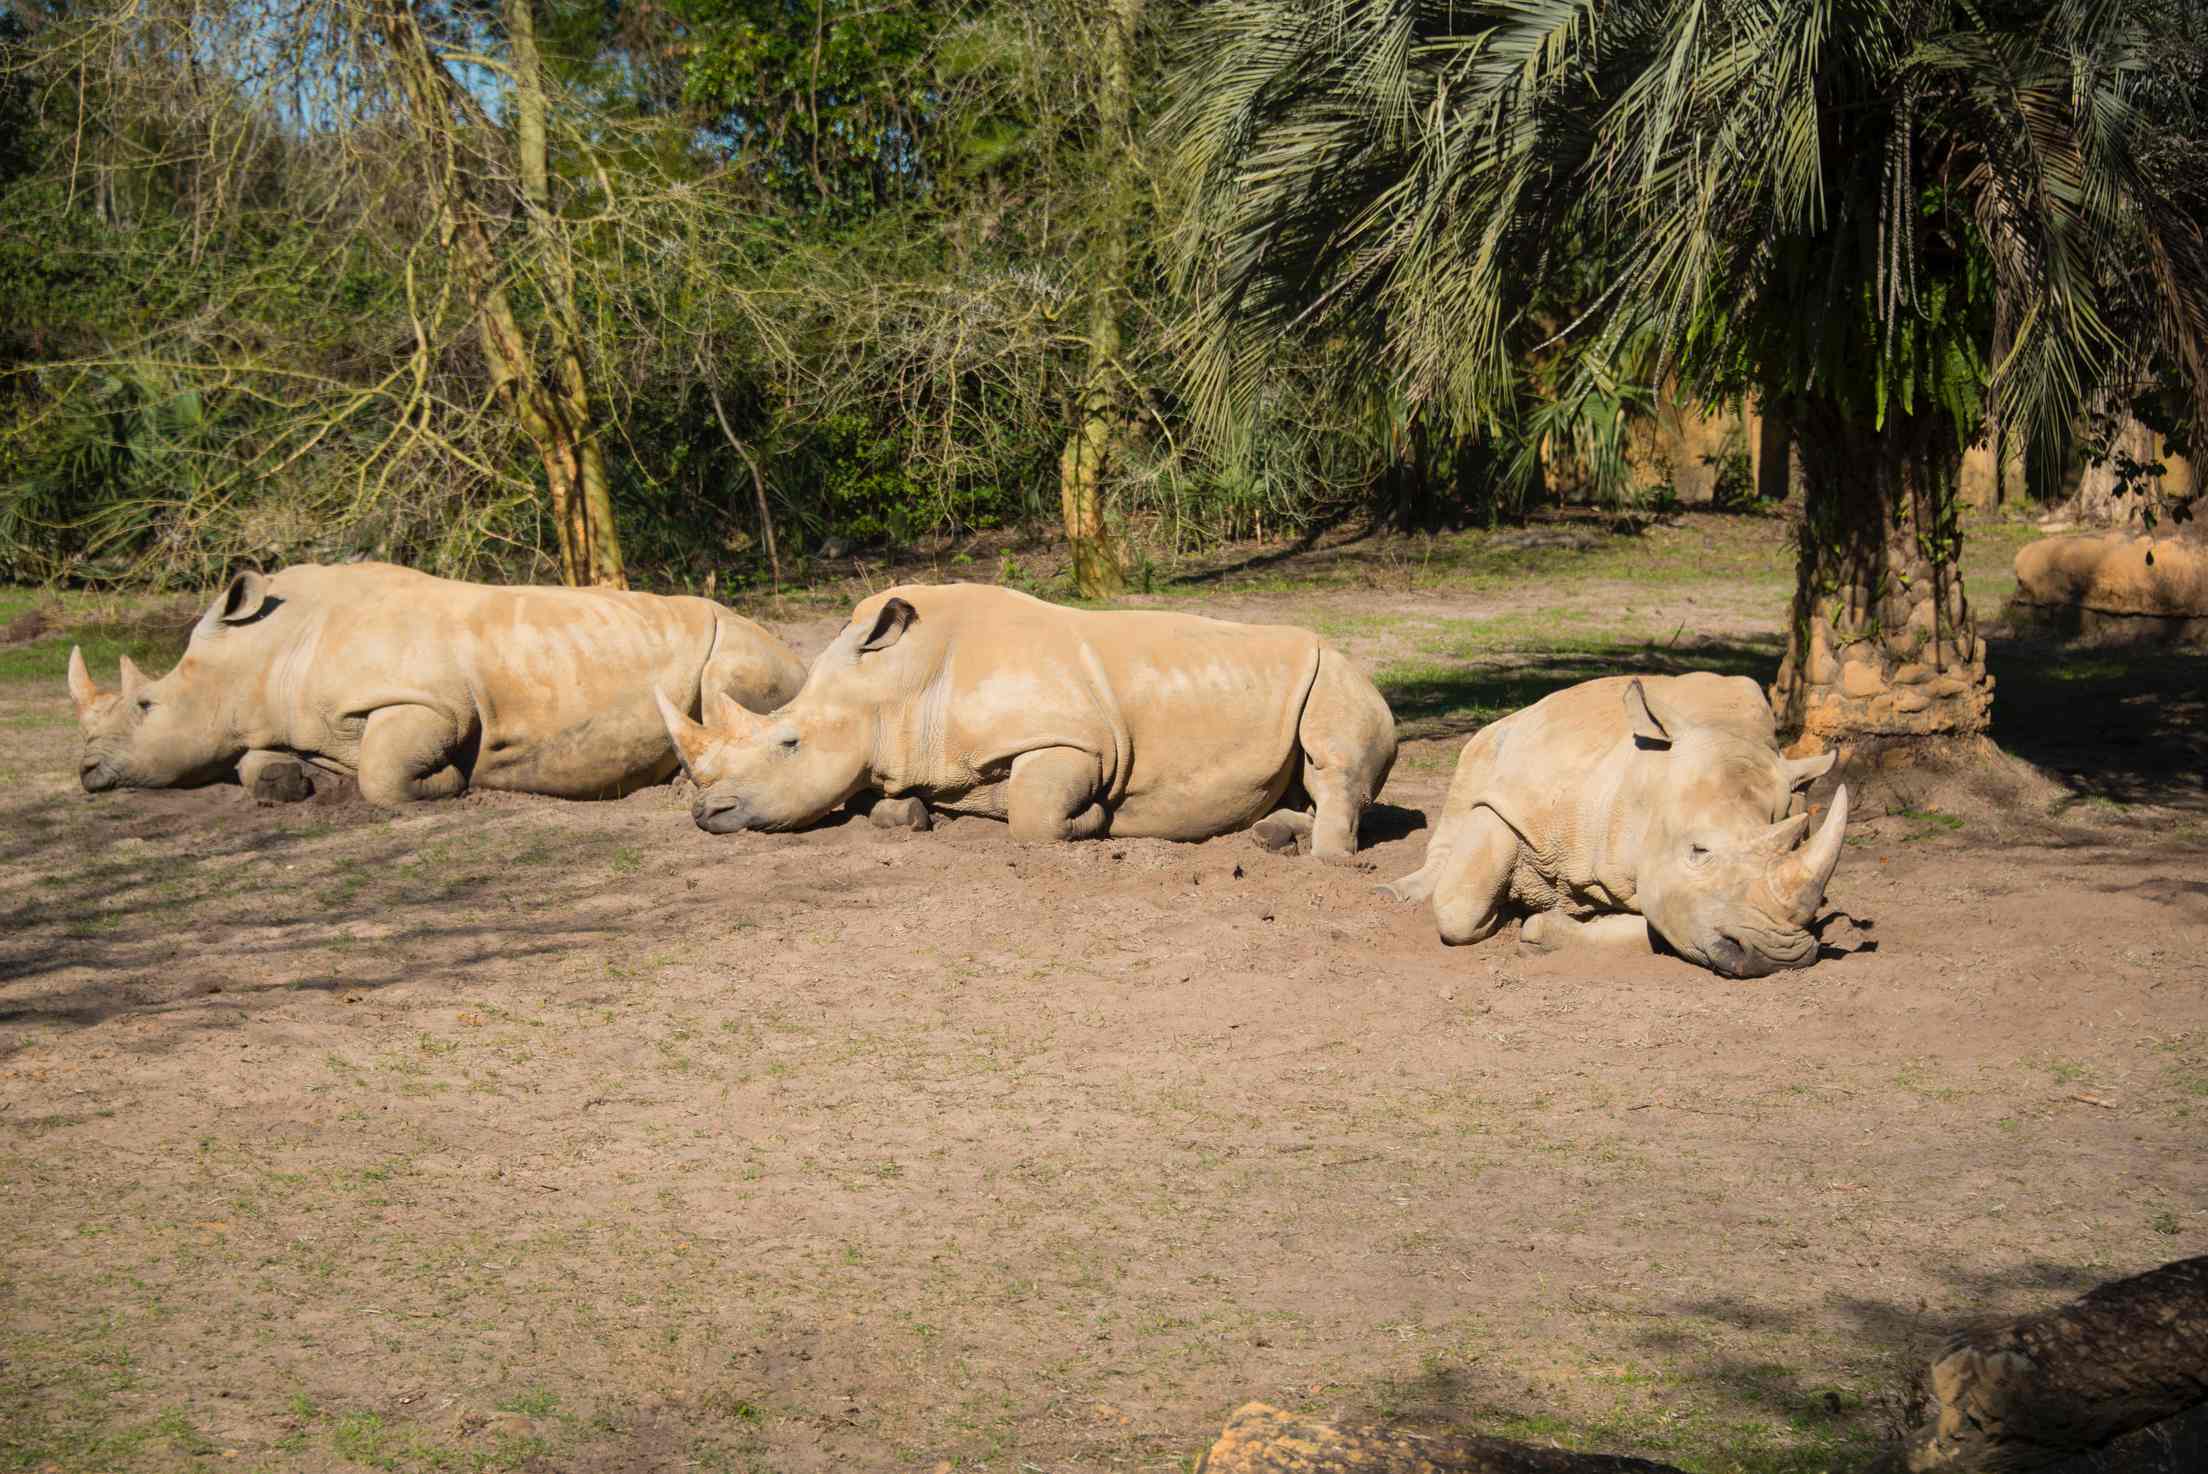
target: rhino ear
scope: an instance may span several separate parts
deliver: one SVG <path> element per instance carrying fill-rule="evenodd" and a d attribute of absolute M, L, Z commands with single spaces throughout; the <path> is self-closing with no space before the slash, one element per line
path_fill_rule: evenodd
<path fill-rule="evenodd" d="M 249 622 L 265 612 L 270 603 L 269 580 L 260 572 L 248 570 L 236 575 L 214 605 L 204 623 L 239 624 Z"/>
<path fill-rule="evenodd" d="M 1837 750 L 1817 756 L 1781 760 L 1787 779 L 1790 791 L 1800 791 L 1830 771 L 1838 756 Z"/>
<path fill-rule="evenodd" d="M 909 626 L 917 621 L 917 613 L 913 606 L 903 599 L 894 597 L 887 600 L 877 613 L 870 632 L 858 647 L 860 653 L 876 652 L 888 648 L 897 642 Z"/>
<path fill-rule="evenodd" d="M 90 676 L 79 647 L 73 646 L 68 666 L 67 686 L 80 723 L 86 720 L 100 695 Z"/>
<path fill-rule="evenodd" d="M 1630 681 L 1624 693 L 1623 702 L 1629 728 L 1638 743 L 1669 745 L 1683 728 L 1677 719 L 1666 713 L 1660 703 L 1651 698 L 1640 679 L 1636 678 Z"/>

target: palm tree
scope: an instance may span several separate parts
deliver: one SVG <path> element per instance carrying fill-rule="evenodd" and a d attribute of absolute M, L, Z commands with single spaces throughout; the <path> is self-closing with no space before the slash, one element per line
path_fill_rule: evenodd
<path fill-rule="evenodd" d="M 1790 646 L 1772 694 L 1782 720 L 1809 744 L 1982 733 L 1993 687 L 1959 574 L 1955 484 L 1961 453 L 1992 416 L 2053 442 L 2090 394 L 2180 390 L 2195 423 L 2208 423 L 2208 177 L 2201 116 L 2202 0 L 1216 0 L 1198 13 L 1170 115 L 1191 197 L 1183 260 L 1196 291 L 1187 350 L 1196 401 L 1217 425 L 1234 423 L 1282 344 L 1317 337 L 1352 345 L 1408 397 L 1465 426 L 1496 422 L 1521 391 L 1529 355 L 1566 355 L 1557 410 L 1608 400 L 1623 383 L 1678 384 L 1706 400 L 1749 394 L 1792 427 L 1807 484 Z"/>

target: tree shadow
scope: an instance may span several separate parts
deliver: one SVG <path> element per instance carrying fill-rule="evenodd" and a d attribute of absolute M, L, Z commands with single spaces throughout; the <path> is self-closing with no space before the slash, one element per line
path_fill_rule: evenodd
<path fill-rule="evenodd" d="M 1989 641 L 1989 668 L 1997 680 L 1992 735 L 2001 748 L 2059 778 L 2082 801 L 2208 809 L 2208 650 L 2077 645 L 2027 637 Z"/>
<path fill-rule="evenodd" d="M 80 798 L 41 794 L 0 802 L 0 865 L 44 872 L 0 900 L 0 1026 L 75 1030 L 134 1015 L 195 1014 L 191 1027 L 149 1042 L 162 1045 L 307 993 L 357 994 L 430 978 L 460 978 L 480 966 L 551 956 L 602 943 L 617 933 L 578 904 L 606 887 L 599 871 L 584 872 L 556 851 L 522 866 L 491 850 L 513 848 L 516 837 L 442 825 L 400 825 L 393 814 L 361 803 L 260 808 L 234 787 Z M 616 838 L 577 835 L 571 843 L 585 852 Z M 0 1045 L 0 1055 L 22 1046 L 21 1035 Z M 372 940 L 355 939 L 355 927 L 373 930 Z M 339 854 L 322 842 L 343 837 Z"/>
<path fill-rule="evenodd" d="M 1954 1332 L 1972 1323 L 2052 1309 L 2111 1277 L 2107 1272 L 2034 1259 L 1990 1273 L 1953 1265 L 1940 1274 L 1952 1305 L 1985 1307 L 1988 1313 L 1935 1311 L 1930 1305 L 1850 1296 L 1776 1304 L 1727 1294 L 1627 1312 L 1651 1321 L 1630 1340 L 1665 1365 L 1651 1380 L 1664 1400 L 1645 1412 L 1581 1421 L 1527 1404 L 1525 1379 L 1475 1362 L 1429 1362 L 1412 1378 L 1383 1378 L 1345 1389 L 1343 1421 L 1395 1423 L 1428 1430 L 1560 1442 L 1586 1451 L 1688 1461 L 1720 1442 L 1724 1466 L 1754 1474 L 1872 1474 L 1907 1430 L 1913 1378 Z M 2182 1474 L 2208 1467 L 2208 1405 L 2128 1435 L 2105 1449 L 2051 1466 L 2052 1474 Z M 1844 1323 L 1845 1363 L 1872 1368 L 1868 1387 L 1855 1371 L 1855 1386 L 1827 1385 L 1768 1355 L 1734 1349 L 1743 1338 L 1775 1334 L 1830 1335 L 1835 1311 Z M 1791 1431 L 1787 1438 L 1749 1433 L 1781 1425 Z"/>
<path fill-rule="evenodd" d="M 1775 635 L 1725 641 L 1687 640 L 1636 647 L 1572 652 L 1531 650 L 1486 656 L 1454 668 L 1426 664 L 1382 670 L 1376 680 L 1396 716 L 1399 739 L 1410 740 L 1470 735 L 1482 727 L 1555 692 L 1598 677 L 1632 674 L 1676 675 L 1699 670 L 1769 682 L 1783 654 L 1783 639 Z"/>

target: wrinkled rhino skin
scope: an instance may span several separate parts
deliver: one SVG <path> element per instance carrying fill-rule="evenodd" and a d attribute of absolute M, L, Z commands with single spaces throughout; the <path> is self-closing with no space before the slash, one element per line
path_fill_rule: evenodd
<path fill-rule="evenodd" d="M 199 621 L 176 668 L 150 681 L 125 659 L 120 691 L 99 691 L 73 651 L 69 685 L 87 739 L 80 774 L 86 789 L 190 786 L 236 776 L 257 799 L 304 797 L 282 758 L 293 753 L 326 772 L 357 776 L 362 797 L 386 805 L 455 795 L 470 787 L 580 798 L 615 797 L 672 776 L 678 766 L 655 699 L 695 711 L 714 692 L 766 710 L 783 703 L 803 684 L 803 666 L 781 642 L 751 622 L 707 600 L 604 590 L 491 586 L 448 580 L 387 564 L 364 563 L 239 574 Z"/>
<path fill-rule="evenodd" d="M 1523 940 L 1547 948 L 1573 941 L 1633 943 L 1645 949 L 1657 935 L 1680 955 L 1728 976 L 1753 976 L 1814 961 L 1817 948 L 1808 930 L 1838 856 L 1846 822 L 1847 792 L 1842 786 L 1818 835 L 1797 851 L 1808 818 L 1786 819 L 1793 794 L 1830 769 L 1835 755 L 1789 760 L 1777 752 L 1770 707 L 1752 679 L 1697 673 L 1674 677 L 1609 677 L 1570 687 L 1483 729 L 1464 748 L 1425 865 L 1382 890 L 1402 901 L 1432 901 L 1441 938 L 1452 945 L 1482 941 L 1513 915 L 1528 916 Z"/>
<path fill-rule="evenodd" d="M 2208 619 L 2208 548 L 2176 540 L 2114 533 L 2047 537 L 2020 547 L 2013 562 L 2021 602 L 2052 608 L 2073 607 L 2109 614 L 2184 620 Z"/>
<path fill-rule="evenodd" d="M 1199 840 L 1265 822 L 1336 861 L 1355 853 L 1358 819 L 1383 786 L 1396 752 L 1392 715 L 1372 682 L 1314 633 L 1292 627 L 1243 625 L 1166 611 L 1075 611 L 992 585 L 898 587 L 869 598 L 817 660 L 799 697 L 767 718 L 716 706 L 703 726 L 670 710 L 667 723 L 700 790 L 693 815 L 710 832 L 801 827 L 868 789 L 924 799 L 934 809 L 1006 819 L 1017 839 L 1042 841 L 1111 836 Z M 1276 809 L 1306 797 L 1311 811 Z"/>

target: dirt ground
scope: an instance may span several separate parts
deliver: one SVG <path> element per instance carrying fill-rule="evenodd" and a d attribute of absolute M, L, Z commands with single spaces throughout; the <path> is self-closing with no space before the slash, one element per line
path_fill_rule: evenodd
<path fill-rule="evenodd" d="M 1902 1374 L 1959 1317 L 2040 1308 L 2097 1282 L 2208 1248 L 2208 811 L 2200 655 L 1996 644 L 2003 755 L 1961 772 L 1875 782 L 1830 893 L 1826 956 L 1809 971 L 1732 983 L 1662 957 L 1601 964 L 1522 955 L 1510 935 L 1457 951 L 1371 885 L 1417 867 L 1463 734 L 1519 700 L 1600 670 L 1775 667 L 1786 571 L 1775 529 L 1685 524 L 1663 551 L 1460 542 L 1372 554 L 1374 572 L 1288 559 L 1146 596 L 1241 616 L 1317 624 L 1379 671 L 1412 740 L 1368 829 L 1369 873 L 1261 853 L 1245 838 L 1021 848 L 986 820 L 897 835 L 846 821 L 796 835 L 706 836 L 669 788 L 598 806 L 488 795 L 394 813 L 347 802 L 258 809 L 234 789 L 84 796 L 52 635 L 0 695 L 0 1470 L 1181 1470 L 1242 1400 L 1642 1453 L 1713 1471 L 1859 1470 L 1888 1431 Z M 809 654 L 837 625 L 825 599 L 765 613 Z M 1990 535 L 1972 589 L 1986 610 L 2013 542 Z"/>

